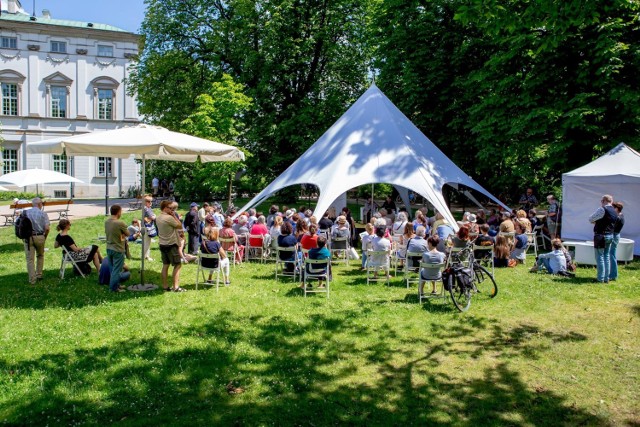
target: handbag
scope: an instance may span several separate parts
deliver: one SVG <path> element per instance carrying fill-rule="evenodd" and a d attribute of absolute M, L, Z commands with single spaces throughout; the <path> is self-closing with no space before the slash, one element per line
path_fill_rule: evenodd
<path fill-rule="evenodd" d="M 350 247 L 348 253 L 349 259 L 353 260 L 357 260 L 359 259 L 359 255 L 355 249 L 356 248 Z"/>

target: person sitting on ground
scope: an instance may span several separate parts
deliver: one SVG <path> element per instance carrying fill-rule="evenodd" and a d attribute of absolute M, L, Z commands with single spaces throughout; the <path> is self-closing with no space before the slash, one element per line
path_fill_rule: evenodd
<path fill-rule="evenodd" d="M 241 263 L 244 255 L 245 246 L 239 243 L 238 237 L 232 227 L 233 223 L 231 217 L 227 217 L 223 223 L 223 227 L 220 231 L 219 238 L 226 239 L 230 240 L 227 242 L 221 242 L 222 246 L 224 250 L 230 253 L 236 252 L 236 256 L 234 261 L 236 264 Z"/>
<path fill-rule="evenodd" d="M 510 246 L 505 236 L 501 235 L 497 235 L 493 251 L 494 257 L 494 267 L 498 268 L 507 267 L 509 266 Z"/>
<path fill-rule="evenodd" d="M 378 269 L 383 269 L 385 276 L 389 278 L 390 257 L 391 245 L 390 241 L 385 237 L 386 227 L 380 226 L 375 228 L 375 235 L 372 240 L 371 247 L 372 245 L 372 251 L 377 252 L 367 259 L 368 265 L 375 268 L 374 277 L 378 278 Z"/>
<path fill-rule="evenodd" d="M 131 224 L 128 228 L 130 234 L 127 239 L 132 242 L 136 242 L 140 243 L 141 241 L 141 235 L 142 237 L 140 221 L 136 218 L 134 218 Z"/>
<path fill-rule="evenodd" d="M 424 226 L 419 226 L 416 230 L 415 237 L 408 240 L 406 251 L 408 253 L 417 253 L 421 254 L 427 251 L 428 247 L 427 240 L 425 239 L 426 235 L 426 230 Z M 422 255 L 416 256 L 406 260 L 407 264 L 407 267 L 412 268 L 418 267 Z"/>
<path fill-rule="evenodd" d="M 474 246 L 493 246 L 495 242 L 494 238 L 488 235 L 489 229 L 490 228 L 488 224 L 482 224 L 479 228 L 480 233 L 474 242 Z M 474 258 L 478 260 L 490 258 L 491 252 L 487 250 L 480 250 L 478 249 L 474 251 Z"/>
<path fill-rule="evenodd" d="M 90 263 L 93 262 L 97 272 L 100 270 L 100 266 L 103 259 L 97 245 L 92 245 L 82 248 L 78 247 L 72 237 L 68 234 L 71 226 L 70 220 L 62 218 L 57 225 L 57 229 L 60 233 L 55 237 L 54 247 L 57 248 L 64 246 L 67 250 L 72 258 L 81 270 L 80 271 L 84 273 L 82 264 L 86 264 L 89 266 L 87 271 L 90 271 Z"/>
<path fill-rule="evenodd" d="M 201 242 L 200 249 L 201 254 L 218 254 L 218 258 L 201 258 L 201 267 L 212 269 L 220 268 L 223 274 L 225 287 L 230 285 L 230 266 L 228 257 L 219 240 L 219 230 L 215 227 L 211 227 L 207 229 L 208 233 L 204 236 L 207 238 Z M 210 272 L 208 279 L 208 283 L 212 283 L 212 276 L 213 272 Z"/>
<path fill-rule="evenodd" d="M 111 264 L 108 257 L 103 257 L 99 270 L 98 283 L 100 285 L 109 285 L 111 276 Z M 125 263 L 119 277 L 120 283 L 124 283 L 130 279 L 131 273 L 129 268 Z"/>
<path fill-rule="evenodd" d="M 407 225 L 407 214 L 403 212 L 399 212 L 397 216 L 396 215 L 396 220 L 391 227 L 391 233 L 395 236 L 401 236 L 404 231 L 404 226 Z"/>
<path fill-rule="evenodd" d="M 300 240 L 300 246 L 306 250 L 310 250 L 317 247 L 318 238 L 317 231 L 317 226 L 314 224 L 310 224 L 308 231 L 304 233 Z M 326 238 L 325 241 L 326 244 Z"/>
<path fill-rule="evenodd" d="M 372 249 L 372 240 L 374 236 L 374 228 L 372 224 L 368 223 L 365 226 L 365 232 L 361 233 L 360 238 L 361 236 L 362 250 L 362 260 L 361 269 L 364 270 L 366 265 L 367 255 L 367 251 Z"/>
<path fill-rule="evenodd" d="M 510 259 L 516 260 L 520 263 L 524 263 L 526 259 L 526 253 L 528 246 L 528 238 L 525 232 L 524 225 L 518 221 L 515 225 L 515 237 L 514 235 L 515 244 L 514 248 L 511 252 Z"/>
<path fill-rule="evenodd" d="M 445 254 L 437 250 L 439 243 L 439 238 L 437 235 L 429 237 L 427 241 L 428 247 L 428 251 L 424 252 L 422 256 L 422 261 L 423 263 L 435 265 L 444 263 L 445 259 Z M 442 279 L 440 266 L 434 268 L 421 268 L 420 275 L 422 280 L 420 281 L 419 294 L 423 296 L 424 281 L 431 281 L 431 286 L 432 288 L 431 295 L 437 295 L 436 282 Z"/>
<path fill-rule="evenodd" d="M 333 221 L 329 218 L 329 211 L 327 210 L 324 214 L 322 218 L 319 222 L 319 227 L 321 231 L 325 231 L 331 229 L 333 225 Z"/>
<path fill-rule="evenodd" d="M 536 265 L 533 266 L 530 271 L 535 272 L 543 268 L 550 274 L 558 274 L 566 271 L 567 267 L 565 255 L 562 250 L 563 246 L 560 239 L 554 239 L 552 242 L 552 252 L 541 254 L 537 257 Z"/>
<path fill-rule="evenodd" d="M 323 236 L 317 236 L 317 247 L 311 248 L 308 253 L 309 259 L 318 260 L 329 260 L 331 257 L 330 251 L 326 247 L 327 239 Z M 325 264 L 316 265 L 312 270 L 310 266 L 308 266 L 306 273 L 321 274 L 327 274 L 327 265 Z M 322 278 L 318 278 L 318 287 L 323 288 L 325 287 L 323 283 Z M 330 276 L 331 271 L 328 272 Z"/>
<path fill-rule="evenodd" d="M 298 243 L 295 237 L 290 223 L 284 221 L 280 228 L 280 236 L 278 236 L 277 241 L 278 247 L 283 248 L 296 248 Z M 290 261 L 285 264 L 285 271 L 289 272 L 293 272 L 297 262 L 297 250 L 292 251 L 279 252 L 280 259 L 283 261 Z"/>

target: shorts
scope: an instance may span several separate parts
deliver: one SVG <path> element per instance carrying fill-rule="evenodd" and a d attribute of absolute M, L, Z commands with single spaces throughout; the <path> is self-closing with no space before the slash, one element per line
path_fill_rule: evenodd
<path fill-rule="evenodd" d="M 547 221 L 547 227 L 550 234 L 553 235 L 557 234 L 557 229 L 558 227 L 557 222 L 551 221 Z"/>
<path fill-rule="evenodd" d="M 160 249 L 163 266 L 164 265 L 170 264 L 174 266 L 181 265 L 182 260 L 179 253 L 177 245 L 160 245 Z"/>

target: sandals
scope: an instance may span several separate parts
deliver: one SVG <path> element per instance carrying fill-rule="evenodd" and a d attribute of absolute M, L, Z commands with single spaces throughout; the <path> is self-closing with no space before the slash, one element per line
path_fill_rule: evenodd
<path fill-rule="evenodd" d="M 172 292 L 186 292 L 187 290 L 181 287 L 177 287 L 179 288 L 174 288 L 173 287 Z"/>
<path fill-rule="evenodd" d="M 163 291 L 168 292 L 172 290 L 172 288 L 168 287 L 163 287 L 163 289 L 162 287 Z"/>

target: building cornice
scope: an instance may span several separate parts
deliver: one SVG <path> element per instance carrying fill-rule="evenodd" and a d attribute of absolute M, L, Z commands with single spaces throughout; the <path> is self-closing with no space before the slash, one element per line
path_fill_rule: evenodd
<path fill-rule="evenodd" d="M 43 34 L 62 37 L 81 37 L 109 41 L 117 41 L 134 43 L 138 44 L 142 36 L 132 33 L 122 32 L 88 28 L 76 27 L 68 27 L 45 24 L 41 24 L 37 22 L 21 22 L 0 20 L 0 30 L 5 30 L 14 31 L 17 33 L 22 33 Z"/>

